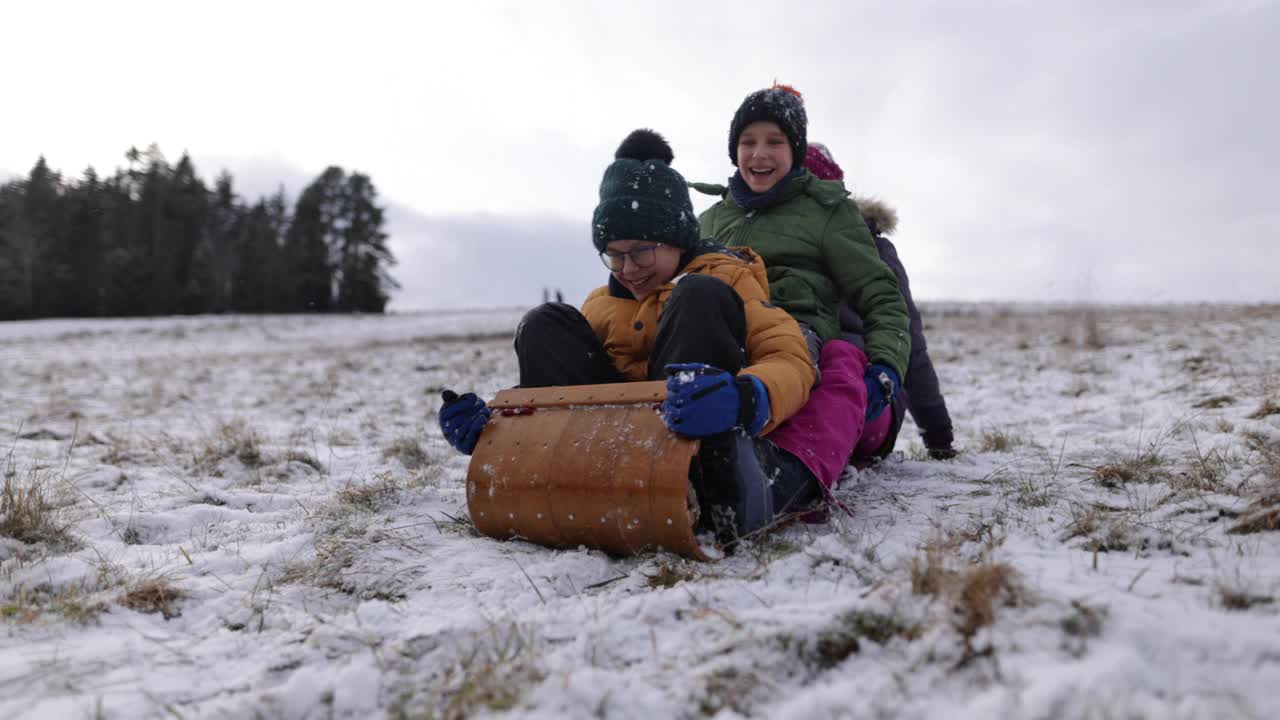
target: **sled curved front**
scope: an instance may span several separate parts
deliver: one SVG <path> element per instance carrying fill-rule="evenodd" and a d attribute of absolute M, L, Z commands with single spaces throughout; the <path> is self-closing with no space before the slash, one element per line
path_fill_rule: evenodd
<path fill-rule="evenodd" d="M 649 382 L 502 390 L 488 406 L 494 411 L 474 450 L 467 475 L 467 501 L 472 522 L 481 533 L 499 539 L 518 538 L 553 547 L 591 546 L 624 556 L 648 549 L 663 549 L 696 559 L 709 559 L 696 541 L 697 504 L 690 490 L 689 475 L 699 442 L 676 435 L 665 426 L 656 409 L 665 397 L 665 382 Z"/>

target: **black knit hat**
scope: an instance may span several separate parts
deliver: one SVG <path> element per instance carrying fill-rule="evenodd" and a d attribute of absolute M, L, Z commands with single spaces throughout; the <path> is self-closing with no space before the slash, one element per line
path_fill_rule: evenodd
<path fill-rule="evenodd" d="M 701 237 L 685 179 L 668 164 L 674 159 L 671 147 L 661 135 L 651 130 L 641 129 L 633 132 L 622 142 L 615 154 L 616 159 L 606 170 L 599 189 L 600 200 L 593 214 L 593 242 L 598 251 L 603 252 L 609 243 L 616 240 L 647 240 L 675 246 L 684 250 L 692 248 Z"/>
<path fill-rule="evenodd" d="M 729 132 L 729 156 L 734 165 L 738 164 L 737 150 L 739 137 L 745 128 L 753 122 L 768 121 L 776 123 L 787 137 L 793 154 L 793 169 L 803 166 L 807 151 L 807 118 L 801 94 L 792 87 L 775 83 L 772 87 L 754 92 L 746 97 L 734 115 Z"/>

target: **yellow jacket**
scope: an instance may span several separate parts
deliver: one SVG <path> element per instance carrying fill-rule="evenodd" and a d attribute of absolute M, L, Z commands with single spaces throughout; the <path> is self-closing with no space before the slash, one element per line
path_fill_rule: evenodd
<path fill-rule="evenodd" d="M 743 300 L 745 313 L 747 365 L 738 373 L 754 376 L 763 382 L 770 397 L 770 420 L 761 434 L 767 433 L 802 407 L 815 380 L 815 369 L 811 361 L 805 339 L 797 323 L 787 312 L 770 304 L 767 277 L 763 261 L 749 248 L 732 248 L 739 257 L 721 252 L 709 252 L 694 257 L 683 270 L 683 274 L 707 274 L 722 280 L 736 291 Z M 657 332 L 659 315 L 679 280 L 678 276 L 642 300 L 612 295 L 608 286 L 599 287 L 589 295 L 581 309 L 620 373 L 629 381 L 648 380 L 648 360 Z"/>

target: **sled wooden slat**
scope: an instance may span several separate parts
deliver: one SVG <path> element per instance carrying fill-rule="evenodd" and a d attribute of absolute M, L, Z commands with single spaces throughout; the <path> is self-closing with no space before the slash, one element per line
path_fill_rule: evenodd
<path fill-rule="evenodd" d="M 697 441 L 680 437 L 668 430 L 653 406 L 665 398 L 664 382 L 506 390 L 488 404 L 495 409 L 522 409 L 529 412 L 510 414 L 495 412 L 478 441 L 467 474 L 468 510 L 478 531 L 498 539 L 518 538 L 553 547 L 589 546 L 624 556 L 659 548 L 697 559 L 709 559 L 695 539 L 696 510 L 690 508 L 689 470 L 699 448 Z"/>
<path fill-rule="evenodd" d="M 661 403 L 665 398 L 665 381 L 658 380 L 641 382 L 537 388 L 518 388 L 501 391 L 488 404 L 491 409 L 540 408 L 639 403 Z"/>

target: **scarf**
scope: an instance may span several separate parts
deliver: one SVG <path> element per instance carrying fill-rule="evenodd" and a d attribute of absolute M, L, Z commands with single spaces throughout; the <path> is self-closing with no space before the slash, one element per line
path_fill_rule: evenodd
<path fill-rule="evenodd" d="M 782 190 L 793 180 L 801 176 L 804 171 L 803 166 L 792 170 L 767 191 L 763 193 L 757 193 L 749 189 L 739 170 L 728 181 L 730 193 L 735 203 L 746 210 L 763 210 L 772 206 L 776 201 Z"/>

